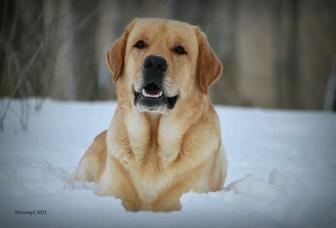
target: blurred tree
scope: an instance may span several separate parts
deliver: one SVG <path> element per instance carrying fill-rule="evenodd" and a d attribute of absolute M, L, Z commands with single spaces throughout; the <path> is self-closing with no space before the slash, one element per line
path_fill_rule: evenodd
<path fill-rule="evenodd" d="M 45 67 L 45 71 L 40 73 L 43 73 L 42 79 L 48 79 L 44 80 L 44 96 L 49 96 L 61 99 L 78 99 L 78 95 L 76 89 L 76 81 L 77 79 L 74 74 L 73 51 L 74 35 L 71 23 L 71 2 L 66 0 L 57 1 L 49 0 L 44 2 L 44 9 L 43 13 L 45 37 L 45 46 L 43 56 L 43 60 Z"/>
<path fill-rule="evenodd" d="M 73 46 L 74 50 L 73 65 L 74 73 L 77 79 L 76 89 L 77 99 L 84 100 L 93 100 L 96 98 L 98 91 L 97 84 L 98 66 L 96 52 L 96 40 L 98 16 L 99 2 L 101 1 L 83 0 L 72 0 L 71 10 L 72 20 L 72 30 L 74 31 Z"/>
<path fill-rule="evenodd" d="M 333 62 L 331 71 L 329 76 L 328 81 L 325 99 L 324 104 L 324 109 L 330 111 L 336 111 L 336 54 L 333 59 Z"/>
<path fill-rule="evenodd" d="M 283 0 L 281 1 L 275 1 L 274 7 L 275 16 L 274 20 L 275 46 L 275 50 L 277 54 L 275 57 L 276 64 L 275 79 L 277 86 L 275 86 L 275 101 L 277 106 L 281 108 L 294 108 L 299 106 L 298 95 L 299 85 L 298 58 L 298 17 L 298 0 Z"/>

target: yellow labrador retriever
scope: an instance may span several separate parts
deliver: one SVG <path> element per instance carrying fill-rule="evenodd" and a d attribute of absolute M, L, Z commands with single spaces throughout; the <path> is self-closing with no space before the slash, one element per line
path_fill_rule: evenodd
<path fill-rule="evenodd" d="M 113 45 L 106 58 L 108 68 L 111 70 L 117 89 L 118 105 L 108 130 L 98 135 L 82 158 L 74 176 L 75 180 L 88 181 L 95 181 L 97 185 L 96 194 L 101 195 L 111 195 L 121 199 L 124 207 L 131 211 L 141 210 L 164 211 L 178 210 L 181 206 L 179 200 L 182 194 L 189 191 L 203 192 L 216 191 L 221 189 L 225 179 L 227 167 L 227 163 L 221 140 L 220 126 L 218 117 L 208 95 L 208 87 L 216 82 L 222 73 L 222 65 L 209 44 L 205 35 L 198 27 L 177 21 L 160 19 L 135 19 L 127 27 L 122 35 Z"/>

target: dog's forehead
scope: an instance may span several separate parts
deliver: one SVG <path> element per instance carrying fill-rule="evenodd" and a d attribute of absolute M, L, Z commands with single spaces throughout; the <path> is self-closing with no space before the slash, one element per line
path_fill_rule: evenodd
<path fill-rule="evenodd" d="M 161 37 L 163 36 L 168 38 L 173 36 L 174 38 L 189 41 L 196 40 L 195 30 L 195 26 L 182 22 L 172 20 L 158 19 L 138 19 L 135 24 L 132 30 L 130 35 L 131 37 L 144 36 L 150 36 L 155 37 L 159 36 Z"/>

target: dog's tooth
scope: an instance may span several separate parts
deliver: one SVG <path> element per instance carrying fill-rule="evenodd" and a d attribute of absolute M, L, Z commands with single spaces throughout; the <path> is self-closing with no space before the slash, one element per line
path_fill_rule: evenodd
<path fill-rule="evenodd" d="M 145 90 L 144 88 L 142 91 L 143 96 L 146 97 L 150 97 L 150 96 Z"/>
<path fill-rule="evenodd" d="M 161 91 L 157 94 L 148 94 L 145 89 L 141 89 L 143 90 L 141 92 L 144 97 L 157 98 L 158 98 L 164 93 Z"/>

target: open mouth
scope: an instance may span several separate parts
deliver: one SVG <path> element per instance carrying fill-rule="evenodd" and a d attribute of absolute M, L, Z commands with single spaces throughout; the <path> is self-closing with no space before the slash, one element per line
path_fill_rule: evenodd
<path fill-rule="evenodd" d="M 155 85 L 154 83 L 150 83 L 141 90 L 141 95 L 146 98 L 160 98 L 163 94 L 163 93 L 160 88 Z"/>
<path fill-rule="evenodd" d="M 169 109 L 173 109 L 176 103 L 178 96 L 178 95 L 171 97 L 166 96 L 161 88 L 154 83 L 150 83 L 146 85 L 138 92 L 133 89 L 134 95 L 134 103 L 135 105 L 139 104 L 146 107 L 150 110 L 152 111 L 156 109 L 158 107 L 166 104 Z"/>

